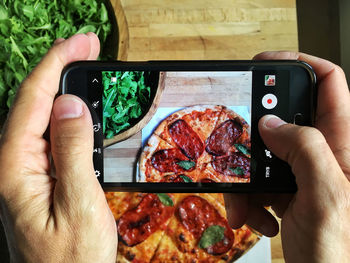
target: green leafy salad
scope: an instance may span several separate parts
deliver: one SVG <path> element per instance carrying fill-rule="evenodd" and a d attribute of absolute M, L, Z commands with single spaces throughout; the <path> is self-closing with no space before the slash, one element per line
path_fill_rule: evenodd
<path fill-rule="evenodd" d="M 79 33 L 95 32 L 98 36 L 103 46 L 107 37 L 111 31 L 111 24 L 109 21 L 106 7 L 102 1 L 90 0 L 4 0 L 0 2 L 0 119 L 4 120 L 18 88 L 21 82 L 38 63 L 42 57 L 48 50 L 56 38 L 67 38 L 74 34 Z"/>
<path fill-rule="evenodd" d="M 138 71 L 102 71 L 103 95 L 103 131 L 105 138 L 109 139 L 131 126 L 135 120 L 141 116 L 145 109 L 149 104 L 151 91 L 149 86 L 146 85 L 145 78 L 149 77 L 150 72 Z"/>

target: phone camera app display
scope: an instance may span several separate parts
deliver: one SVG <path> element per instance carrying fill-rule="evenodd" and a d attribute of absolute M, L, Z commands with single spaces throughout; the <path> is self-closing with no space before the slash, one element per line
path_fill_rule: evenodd
<path fill-rule="evenodd" d="M 198 182 L 206 183 L 212 182 L 251 183 L 250 169 L 251 159 L 251 117 L 252 71 L 218 71 L 214 72 L 204 71 L 168 71 L 164 72 L 154 71 L 102 71 L 101 76 L 103 92 L 102 97 L 102 126 L 104 141 L 103 160 L 104 182 L 110 183 L 117 182 L 179 182 L 183 183 Z"/>

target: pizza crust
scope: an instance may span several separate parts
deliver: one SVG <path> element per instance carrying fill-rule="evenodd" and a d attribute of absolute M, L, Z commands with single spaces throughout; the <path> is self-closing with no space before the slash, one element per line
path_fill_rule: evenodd
<path fill-rule="evenodd" d="M 203 178 L 207 178 L 211 179 L 216 182 L 231 183 L 249 183 L 250 181 L 250 175 L 248 178 L 244 178 L 236 176 L 227 176 L 216 171 L 215 170 L 210 162 L 206 165 L 206 169 L 205 169 L 202 174 Z"/>
<path fill-rule="evenodd" d="M 145 146 L 140 158 L 139 165 L 139 169 L 140 173 L 139 175 L 138 182 L 147 182 L 150 178 L 153 182 L 158 181 L 162 181 L 163 177 L 168 176 L 173 174 L 175 173 L 161 173 L 150 164 L 150 161 L 153 154 L 160 149 L 171 149 L 175 147 L 171 145 L 155 134 L 152 134 L 148 141 L 146 146 Z"/>
<path fill-rule="evenodd" d="M 105 194 L 107 201 L 115 219 L 116 220 L 117 220 L 121 217 L 123 213 L 132 208 L 136 206 L 141 200 L 143 196 L 143 194 L 142 193 L 130 192 L 106 192 Z"/>

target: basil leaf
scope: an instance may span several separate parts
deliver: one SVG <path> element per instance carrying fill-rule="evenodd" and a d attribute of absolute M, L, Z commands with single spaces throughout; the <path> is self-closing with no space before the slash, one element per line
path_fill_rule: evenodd
<path fill-rule="evenodd" d="M 245 174 L 245 172 L 243 168 L 239 167 L 234 167 L 236 168 L 229 168 L 229 170 L 236 174 L 237 175 L 239 175 L 240 176 Z"/>
<path fill-rule="evenodd" d="M 234 146 L 235 146 L 237 150 L 246 155 L 250 155 L 250 151 L 249 150 L 245 145 L 241 144 L 234 144 Z"/>
<path fill-rule="evenodd" d="M 223 240 L 224 238 L 225 227 L 224 227 L 217 225 L 214 225 L 210 226 L 204 231 L 200 240 L 198 244 L 200 248 L 205 249 Z"/>
<path fill-rule="evenodd" d="M 184 169 L 187 170 L 189 170 L 195 166 L 195 162 L 191 161 L 180 161 L 176 163 L 178 165 Z"/>
<path fill-rule="evenodd" d="M 157 195 L 162 204 L 166 206 L 174 206 L 173 200 L 171 198 L 168 194 L 164 193 L 157 193 Z"/>
<path fill-rule="evenodd" d="M 185 181 L 183 182 L 189 183 L 194 181 L 190 180 L 192 179 L 184 175 L 180 175 L 180 177 Z"/>

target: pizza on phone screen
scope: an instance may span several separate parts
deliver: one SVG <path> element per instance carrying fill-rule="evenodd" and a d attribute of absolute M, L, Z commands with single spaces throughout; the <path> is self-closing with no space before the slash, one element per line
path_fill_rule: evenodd
<path fill-rule="evenodd" d="M 117 224 L 119 242 L 116 262 L 120 263 L 177 262 L 233 262 L 246 252 L 259 240 L 260 236 L 247 226 L 236 229 L 231 229 L 227 222 L 223 194 L 178 194 L 128 193 L 106 193 L 106 197 Z"/>
<path fill-rule="evenodd" d="M 196 105 L 198 106 L 187 107 L 172 114 L 162 121 L 150 137 L 141 155 L 139 164 L 140 168 L 140 181 L 151 182 L 217 182 L 246 183 L 250 182 L 250 151 L 251 147 L 250 128 L 248 124 L 243 118 L 233 111 L 224 106 L 218 105 Z"/>

